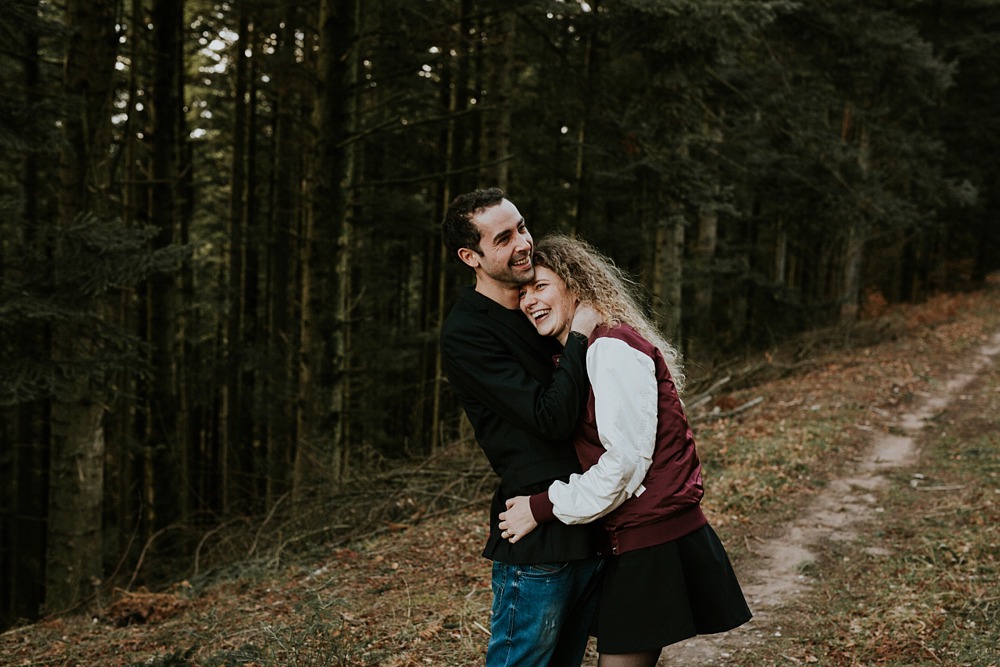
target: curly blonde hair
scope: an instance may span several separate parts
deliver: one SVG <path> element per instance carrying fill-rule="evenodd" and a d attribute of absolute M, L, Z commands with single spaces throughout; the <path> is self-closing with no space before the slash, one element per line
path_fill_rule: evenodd
<path fill-rule="evenodd" d="M 582 302 L 589 302 L 603 318 L 605 324 L 611 327 L 627 324 L 659 349 L 667 365 L 678 393 L 683 391 L 686 379 L 679 352 L 665 339 L 639 305 L 639 286 L 607 257 L 585 241 L 559 234 L 553 234 L 545 237 L 534 245 L 533 264 L 550 269 L 565 282 L 567 289 Z"/>

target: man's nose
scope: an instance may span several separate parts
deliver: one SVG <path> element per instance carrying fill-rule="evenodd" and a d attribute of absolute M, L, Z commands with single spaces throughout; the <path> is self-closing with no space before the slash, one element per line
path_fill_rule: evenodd
<path fill-rule="evenodd" d="M 518 241 L 517 248 L 518 252 L 527 250 L 531 248 L 531 236 L 525 232 L 526 233 L 518 233 Z"/>

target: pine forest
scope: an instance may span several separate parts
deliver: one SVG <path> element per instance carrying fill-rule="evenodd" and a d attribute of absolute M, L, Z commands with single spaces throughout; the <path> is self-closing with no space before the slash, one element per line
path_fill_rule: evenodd
<path fill-rule="evenodd" d="M 746 356 L 818 329 L 841 332 L 893 305 L 978 287 L 1000 261 L 1000 0 L 231 0 L 4 0 L 0 20 L 0 628 L 78 606 L 114 586 L 155 585 L 198 558 L 203 568 L 226 559 L 224 533 L 283 522 L 300 542 L 321 542 L 359 494 L 403 461 L 415 462 L 473 436 L 441 370 L 438 341 L 442 318 L 472 273 L 444 253 L 439 233 L 444 210 L 456 194 L 498 185 L 520 209 L 535 240 L 554 230 L 585 238 L 641 283 L 655 321 L 682 350 L 693 386 Z"/>

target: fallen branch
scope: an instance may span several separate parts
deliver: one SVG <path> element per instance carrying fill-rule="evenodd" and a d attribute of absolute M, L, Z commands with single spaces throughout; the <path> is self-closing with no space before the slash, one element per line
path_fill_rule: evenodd
<path fill-rule="evenodd" d="M 691 421 L 712 421 L 729 417 L 736 415 L 752 408 L 758 405 L 764 401 L 763 396 L 759 396 L 729 411 L 719 411 L 700 415 L 695 419 Z"/>

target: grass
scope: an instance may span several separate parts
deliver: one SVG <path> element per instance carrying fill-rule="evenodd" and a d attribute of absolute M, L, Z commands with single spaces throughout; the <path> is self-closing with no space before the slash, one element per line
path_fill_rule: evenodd
<path fill-rule="evenodd" d="M 915 468 L 897 471 L 879 498 L 879 519 L 864 531 L 864 540 L 823 544 L 822 556 L 807 572 L 813 582 L 807 593 L 781 612 L 781 637 L 745 652 L 732 664 L 755 665 L 822 664 L 834 667 L 947 665 L 951 667 L 995 667 L 1000 664 L 1000 529 L 1000 371 L 982 376 L 922 433 L 920 462 Z"/>
<path fill-rule="evenodd" d="M 0 665 L 209 667 L 481 665 L 490 613 L 489 564 L 479 554 L 486 535 L 486 500 L 475 497 L 491 485 L 480 452 L 457 446 L 454 458 L 398 471 L 399 483 L 386 492 L 374 486 L 366 491 L 386 507 L 414 497 L 414 508 L 441 501 L 440 488 L 467 477 L 470 485 L 456 496 L 476 503 L 431 511 L 368 512 L 358 538 L 338 539 L 295 554 L 286 548 L 265 560 L 238 562 L 157 593 L 130 591 L 114 603 L 73 616 L 52 618 L 0 634 Z M 893 471 L 889 483 L 874 492 L 879 510 L 868 524 L 856 526 L 859 538 L 816 545 L 815 557 L 795 572 L 811 584 L 782 608 L 773 608 L 750 624 L 750 637 L 710 663 L 746 667 L 812 664 L 839 667 L 899 666 L 1000 667 L 1000 574 L 998 568 L 1000 478 L 1000 372 L 987 369 L 920 433 L 921 459 L 916 467 Z M 955 375 L 955 362 L 1000 329 L 1000 289 L 973 294 L 943 296 L 928 303 L 891 312 L 878 328 L 881 338 L 866 340 L 863 347 L 811 350 L 808 365 L 722 398 L 738 406 L 760 395 L 764 402 L 733 417 L 695 422 L 695 432 L 705 476 L 705 507 L 741 574 L 757 567 L 755 545 L 774 536 L 853 461 L 896 414 Z M 415 485 L 433 472 L 437 485 L 428 496 Z M 330 514 L 331 507 L 317 507 L 316 514 Z M 673 664 L 668 648 L 662 664 Z"/>

